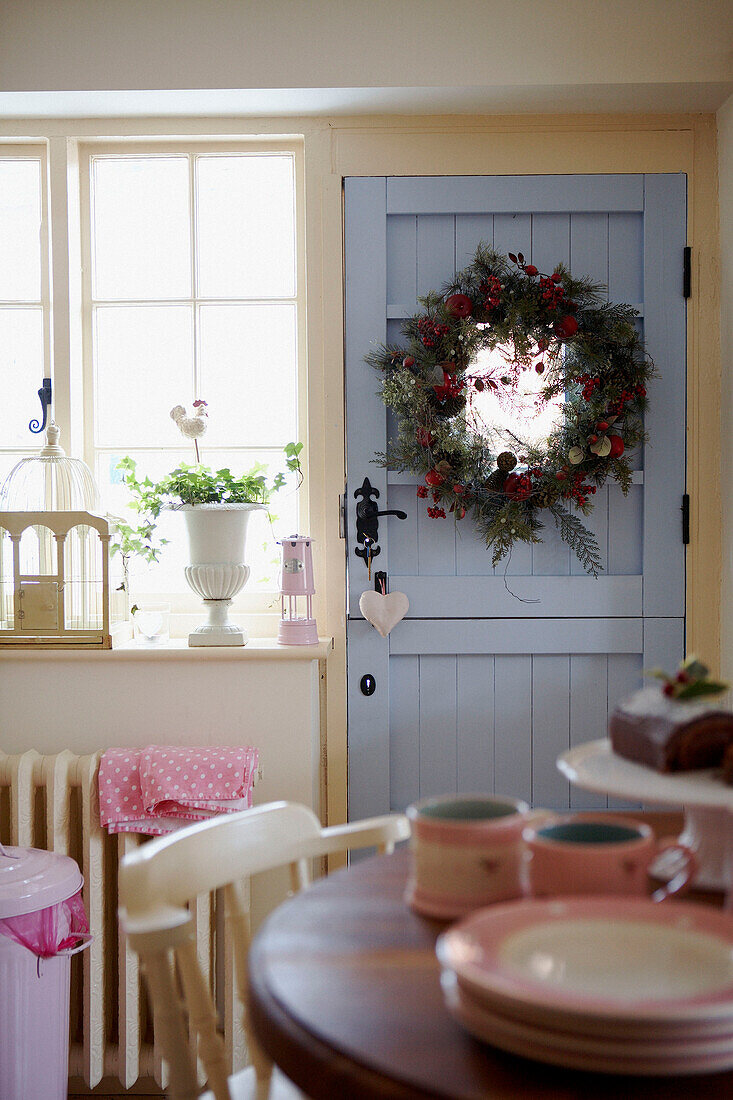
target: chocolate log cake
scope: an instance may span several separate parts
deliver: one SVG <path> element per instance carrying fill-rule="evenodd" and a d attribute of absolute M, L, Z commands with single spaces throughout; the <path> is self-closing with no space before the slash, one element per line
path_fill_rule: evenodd
<path fill-rule="evenodd" d="M 627 759 L 644 764 L 661 772 L 671 772 L 721 766 L 726 749 L 733 744 L 733 714 L 710 706 L 709 702 L 683 701 L 668 697 L 657 687 L 647 687 L 637 692 L 618 706 L 610 717 L 609 728 L 611 743 L 614 751 Z"/>

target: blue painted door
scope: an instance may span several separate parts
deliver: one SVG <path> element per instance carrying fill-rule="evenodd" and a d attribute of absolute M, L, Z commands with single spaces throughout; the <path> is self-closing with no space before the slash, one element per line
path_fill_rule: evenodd
<path fill-rule="evenodd" d="M 685 303 L 681 292 L 686 219 L 686 176 L 667 174 L 614 176 L 351 178 L 345 181 L 349 755 L 349 812 L 352 819 L 403 807 L 416 798 L 444 792 L 496 791 L 554 808 L 606 806 L 606 798 L 569 788 L 554 766 L 557 755 L 567 748 L 605 735 L 608 711 L 641 682 L 642 668 L 674 666 L 683 654 L 685 594 L 681 507 L 685 484 Z M 560 263 L 607 286 L 610 301 L 632 303 L 641 314 L 644 339 L 660 375 L 649 388 L 648 443 L 636 457 L 634 483 L 627 498 L 615 484 L 600 490 L 589 523 L 602 550 L 604 571 L 597 580 L 586 576 L 566 545 L 548 527 L 542 545 L 517 547 L 511 557 L 506 586 L 503 564 L 494 571 L 489 552 L 467 524 L 431 521 L 415 493 L 419 478 L 382 469 L 373 463 L 375 451 L 384 451 L 392 425 L 378 394 L 378 376 L 362 359 L 377 343 L 401 341 L 401 323 L 418 310 L 417 297 L 442 287 L 471 258 L 480 240 L 502 252 L 519 251 L 542 271 Z M 355 492 L 366 475 L 380 491 L 380 509 L 403 509 L 409 518 L 380 520 L 378 568 L 388 571 L 390 588 L 409 595 L 410 613 L 384 640 L 359 614 L 359 596 L 369 585 L 364 561 L 355 555 Z M 365 673 L 375 677 L 376 690 L 367 697 L 359 686 Z"/>

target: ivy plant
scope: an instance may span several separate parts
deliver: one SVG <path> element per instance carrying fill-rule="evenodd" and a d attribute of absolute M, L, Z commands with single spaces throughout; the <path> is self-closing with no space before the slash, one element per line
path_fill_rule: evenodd
<path fill-rule="evenodd" d="M 265 466 L 258 463 L 245 473 L 235 476 L 228 467 L 215 471 L 202 464 L 190 465 L 183 463 L 155 483 L 147 476 L 139 478 L 135 461 L 127 455 L 116 465 L 132 498 L 128 504 L 141 520 L 137 526 L 116 520 L 117 533 L 111 552 L 121 554 L 125 578 L 122 586 L 128 591 L 129 561 L 134 554 L 150 564 L 157 561 L 162 547 L 169 541 L 156 535 L 158 517 L 164 508 L 176 509 L 187 505 L 259 503 L 267 507 L 272 495 L 285 485 L 286 477 L 279 471 L 268 486 Z M 302 470 L 300 460 L 303 444 L 290 442 L 284 449 L 286 469 L 296 475 L 296 489 L 302 482 Z"/>

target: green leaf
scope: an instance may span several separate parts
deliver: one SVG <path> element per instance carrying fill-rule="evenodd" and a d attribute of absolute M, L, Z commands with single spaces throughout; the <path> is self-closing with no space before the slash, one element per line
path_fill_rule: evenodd
<path fill-rule="evenodd" d="M 690 655 L 682 664 L 682 668 L 690 678 L 695 680 L 704 679 L 709 675 L 709 668 L 703 663 L 697 659 L 694 655 Z"/>
<path fill-rule="evenodd" d="M 725 683 L 708 680 L 700 680 L 681 686 L 675 693 L 676 698 L 683 701 L 706 696 L 720 695 L 729 689 L 729 685 Z"/>

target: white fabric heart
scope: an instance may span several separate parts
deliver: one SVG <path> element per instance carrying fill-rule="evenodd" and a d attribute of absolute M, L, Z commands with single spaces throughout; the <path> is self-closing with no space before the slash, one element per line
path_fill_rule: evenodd
<path fill-rule="evenodd" d="M 368 590 L 361 594 L 359 605 L 361 612 L 365 619 L 371 623 L 382 637 L 386 637 L 396 624 L 405 617 L 409 609 L 409 602 L 407 596 L 401 592 L 393 592 L 385 594 L 376 591 Z"/>

